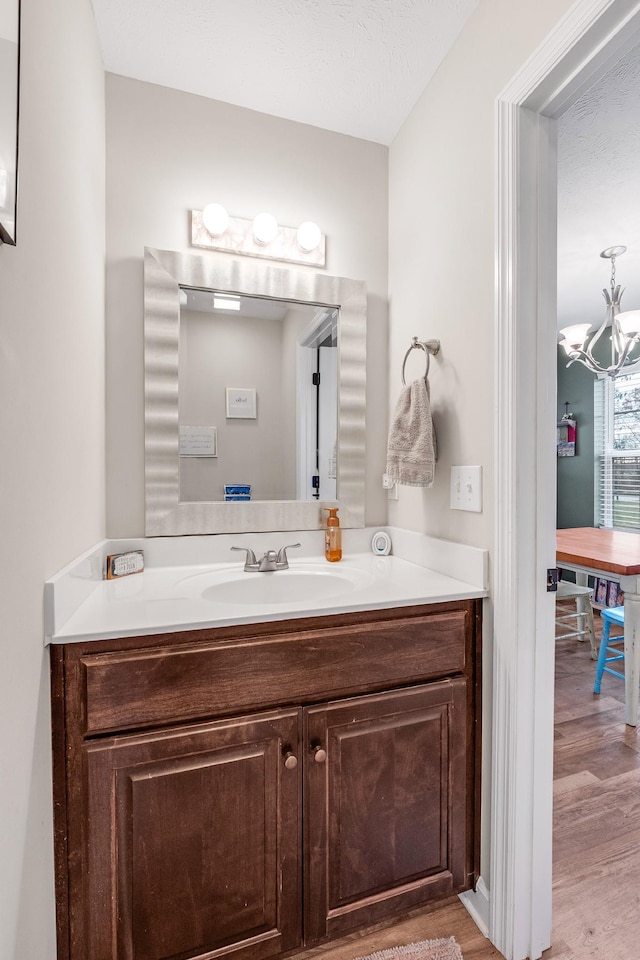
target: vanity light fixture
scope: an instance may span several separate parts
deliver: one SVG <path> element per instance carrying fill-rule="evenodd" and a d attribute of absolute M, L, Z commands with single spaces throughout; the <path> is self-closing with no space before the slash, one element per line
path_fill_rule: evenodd
<path fill-rule="evenodd" d="M 627 248 L 623 244 L 607 248 L 601 252 L 600 257 L 611 260 L 610 290 L 604 289 L 603 294 L 607 307 L 604 320 L 588 344 L 587 339 L 591 324 L 577 324 L 561 329 L 560 333 L 563 338 L 560 343 L 569 357 L 568 367 L 577 360 L 592 372 L 600 375 L 605 374 L 613 378 L 623 371 L 625 372 L 640 362 L 640 355 L 630 356 L 640 341 L 640 309 L 620 313 L 620 304 L 623 291 L 616 281 L 615 263 L 617 257 L 625 253 Z M 611 352 L 611 362 L 609 366 L 602 365 L 593 357 L 593 349 L 608 327 L 610 328 Z"/>
<path fill-rule="evenodd" d="M 222 204 L 210 203 L 201 211 L 191 210 L 191 246 L 199 248 L 315 266 L 326 266 L 325 237 L 317 224 L 311 221 L 306 221 L 296 228 L 279 225 L 275 217 L 267 212 L 260 213 L 252 220 L 230 217 Z"/>

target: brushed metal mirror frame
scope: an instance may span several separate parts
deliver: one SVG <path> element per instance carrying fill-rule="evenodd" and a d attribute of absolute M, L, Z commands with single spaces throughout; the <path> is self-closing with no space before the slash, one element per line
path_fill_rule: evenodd
<path fill-rule="evenodd" d="M 343 527 L 364 527 L 366 342 L 366 288 L 363 282 L 256 262 L 145 248 L 144 272 L 145 527 L 146 536 L 163 536 L 317 529 L 324 526 L 323 506 L 339 506 Z M 179 500 L 178 356 L 181 286 L 339 307 L 338 352 L 338 423 L 337 462 L 338 500 L 221 502 L 216 501 L 188 502 Z"/>

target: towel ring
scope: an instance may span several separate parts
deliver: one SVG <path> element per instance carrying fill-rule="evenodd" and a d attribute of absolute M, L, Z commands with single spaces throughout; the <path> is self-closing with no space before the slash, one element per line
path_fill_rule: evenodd
<path fill-rule="evenodd" d="M 402 371 L 401 376 L 403 385 L 406 385 L 405 374 L 406 362 L 411 352 L 415 349 L 422 349 L 426 357 L 426 368 L 424 376 L 426 382 L 429 373 L 430 365 L 430 355 L 436 356 L 440 349 L 440 341 L 436 339 L 425 341 L 420 341 L 417 337 L 413 337 L 410 346 L 405 355 L 402 366 Z"/>

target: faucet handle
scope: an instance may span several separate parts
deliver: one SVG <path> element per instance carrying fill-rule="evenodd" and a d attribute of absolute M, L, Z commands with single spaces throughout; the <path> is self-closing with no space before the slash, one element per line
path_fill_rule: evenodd
<path fill-rule="evenodd" d="M 235 551 L 242 551 L 246 554 L 244 570 L 249 571 L 253 569 L 257 569 L 258 563 L 254 552 L 251 548 L 232 546 L 231 545 L 230 550 Z"/>
<path fill-rule="evenodd" d="M 289 567 L 288 566 L 288 560 L 286 551 L 291 548 L 296 548 L 301 547 L 301 543 L 296 543 L 294 544 L 286 545 L 280 548 L 277 557 L 277 563 L 285 568 Z"/>

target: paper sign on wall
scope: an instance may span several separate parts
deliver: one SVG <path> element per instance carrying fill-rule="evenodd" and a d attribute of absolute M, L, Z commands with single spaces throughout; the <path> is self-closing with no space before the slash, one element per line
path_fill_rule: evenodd
<path fill-rule="evenodd" d="M 179 428 L 179 455 L 191 457 L 217 457 L 217 428 L 212 426 L 181 426 Z"/>

